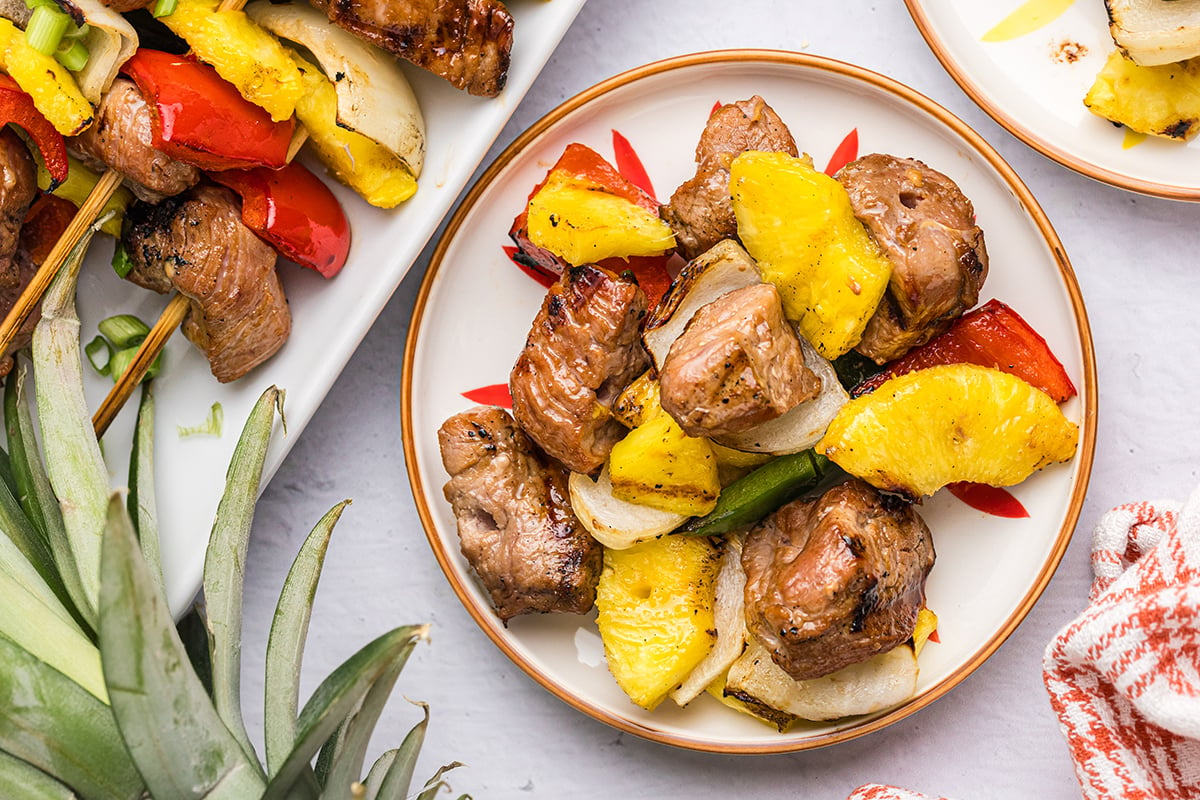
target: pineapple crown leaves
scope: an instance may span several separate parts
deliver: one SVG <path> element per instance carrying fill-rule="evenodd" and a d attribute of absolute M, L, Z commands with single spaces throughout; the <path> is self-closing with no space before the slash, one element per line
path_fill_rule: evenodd
<path fill-rule="evenodd" d="M 268 642 L 265 718 L 266 765 L 259 760 L 246 732 L 239 703 L 241 606 L 246 548 L 267 447 L 284 392 L 272 387 L 259 398 L 236 447 L 213 528 L 204 571 L 205 614 L 194 610 L 176 627 L 163 590 L 153 486 L 153 393 L 147 383 L 138 412 L 127 502 L 108 491 L 105 468 L 85 410 L 73 289 L 83 248 L 76 248 L 48 296 L 54 305 L 36 329 L 33 356 L 43 463 L 20 370 L 6 384 L 4 402 L 8 452 L 0 455 L 0 795 L 49 800 L 138 800 L 142 798 L 269 798 L 397 800 L 407 797 L 428 720 L 428 708 L 399 748 L 385 752 L 362 778 L 368 739 L 415 643 L 428 638 L 428 625 L 404 626 L 385 633 L 349 658 L 321 683 L 304 707 L 297 712 L 299 671 L 316 588 L 332 530 L 348 501 L 336 505 L 315 527 L 300 550 L 282 589 Z M 444 776 L 454 763 L 444 766 L 417 791 L 423 800 L 447 788 Z"/>

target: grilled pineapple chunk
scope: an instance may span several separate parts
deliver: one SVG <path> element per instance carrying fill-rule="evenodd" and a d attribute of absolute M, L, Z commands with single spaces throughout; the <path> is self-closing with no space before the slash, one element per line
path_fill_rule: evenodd
<path fill-rule="evenodd" d="M 635 428 L 652 415 L 661 410 L 659 385 L 653 370 L 647 370 L 624 389 L 613 404 L 612 413 L 615 419 L 629 428 Z"/>
<path fill-rule="evenodd" d="M 1158 66 L 1139 66 L 1114 50 L 1085 97 L 1084 103 L 1093 113 L 1137 132 L 1179 141 L 1189 140 L 1200 131 L 1200 57 L 1186 61 Z"/>
<path fill-rule="evenodd" d="M 751 152 L 740 154 L 732 163 L 730 184 L 740 239 L 759 266 L 763 278 L 778 286 L 787 317 L 797 323 L 801 334 L 829 361 L 849 351 L 857 343 L 887 288 L 893 267 L 855 215 L 843 186 L 802 160 L 783 153 Z"/>
<path fill-rule="evenodd" d="M 605 191 L 604 187 L 583 177 L 555 169 L 528 203 L 527 227 L 529 240 L 535 245 L 551 252 L 573 265 L 592 263 L 611 257 L 648 256 L 660 255 L 672 249 L 675 243 L 673 230 L 656 213 L 621 196 Z"/>
<path fill-rule="evenodd" d="M 597 622 L 609 669 L 620 687 L 636 705 L 652 711 L 706 655 L 714 641 L 714 618 L 715 580 L 721 559 L 715 546 L 705 537 L 667 536 L 618 551 L 605 549 L 604 566 L 597 588 Z"/>
<path fill-rule="evenodd" d="M 660 407 L 612 448 L 609 459 L 609 470 L 614 496 L 622 500 L 688 516 L 705 515 L 714 508 L 721 488 L 717 461 L 708 440 L 688 436 L 674 419 Z"/>
<path fill-rule="evenodd" d="M 881 489 L 908 493 L 913 496 L 929 495 L 950 482 L 969 481 L 998 486 L 1015 485 L 1040 468 L 1073 457 L 1078 443 L 1078 427 L 1067 419 L 1049 395 L 1014 376 L 989 368 L 968 364 L 953 364 L 922 369 L 887 381 L 872 393 L 849 401 L 836 416 L 816 448 L 848 472 Z"/>

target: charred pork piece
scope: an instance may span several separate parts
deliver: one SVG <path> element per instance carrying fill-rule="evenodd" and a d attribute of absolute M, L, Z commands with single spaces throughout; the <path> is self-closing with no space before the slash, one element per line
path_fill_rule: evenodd
<path fill-rule="evenodd" d="M 0 319 L 7 315 L 37 270 L 26 250 L 20 246 L 20 232 L 27 213 L 38 193 L 35 162 L 21 138 L 14 131 L 0 126 Z M 41 315 L 39 303 L 17 333 L 8 351 L 0 355 L 0 378 L 8 373 L 13 363 L 11 354 L 30 344 L 33 329 Z"/>
<path fill-rule="evenodd" d="M 689 436 L 706 437 L 738 432 L 775 418 L 820 392 L 821 381 L 805 364 L 798 337 L 784 317 L 779 293 L 773 284 L 763 283 L 729 292 L 699 309 L 669 351 L 660 376 L 661 404 Z"/>
<path fill-rule="evenodd" d="M 312 0 L 313 5 L 325 12 L 332 22 L 387 51 L 437 75 L 473 95 L 494 97 L 505 87 L 513 35 L 513 18 L 500 0 Z"/>
<path fill-rule="evenodd" d="M 204 184 L 155 205 L 136 203 L 127 210 L 121 238 L 134 266 L 127 277 L 138 285 L 164 294 L 174 288 L 191 300 L 191 308 L 182 325 L 185 336 L 204 352 L 218 381 L 227 382 L 237 379 L 274 354 L 287 341 L 292 319 L 275 267 L 277 253 L 242 223 L 239 199 L 231 190 Z"/>
<path fill-rule="evenodd" d="M 911 638 L 919 610 L 924 604 L 924 584 L 936 557 L 928 528 L 910 504 L 884 495 L 857 479 L 835 486 L 818 499 L 792 501 L 768 517 L 748 534 L 741 559 L 748 579 L 745 590 L 747 628 L 772 654 L 772 659 L 796 681 L 820 677 L 889 650 Z"/>
<path fill-rule="evenodd" d="M 506 622 L 516 615 L 533 612 L 587 613 L 593 605 L 602 564 L 602 548 L 581 525 L 570 508 L 565 470 L 547 461 L 504 409 L 477 407 L 446 420 L 437 434 L 443 463 L 451 478 L 443 489 L 456 517 L 462 552 L 487 589 L 500 618 Z"/>
<path fill-rule="evenodd" d="M 151 110 L 133 81 L 119 77 L 112 85 L 97 111 L 95 123 L 70 141 L 70 146 L 82 156 L 85 162 L 101 171 L 110 168 L 121 174 L 125 183 L 139 199 L 149 202 L 158 202 L 167 197 L 178 194 L 195 185 L 201 174 L 196 167 L 179 162 L 152 146 Z"/>
<path fill-rule="evenodd" d="M 674 192 L 669 203 L 660 208 L 660 214 L 675 230 L 678 252 L 690 261 L 722 240 L 736 237 L 736 222 L 729 190 L 729 167 L 735 157 L 747 151 L 785 152 L 794 156 L 798 155 L 796 144 L 786 125 L 764 100 L 756 95 L 749 99 L 719 107 L 709 118 L 696 150 L 697 173 Z"/>
<path fill-rule="evenodd" d="M 883 365 L 945 331 L 962 313 L 976 304 L 989 265 L 982 230 L 976 225 L 973 205 L 952 180 L 919 161 L 872 153 L 847 165 L 836 176 L 848 192 L 856 216 L 866 226 L 894 265 L 887 293 L 868 324 L 857 351 Z"/>
<path fill-rule="evenodd" d="M 513 411 L 518 423 L 541 448 L 575 472 L 593 473 L 603 465 L 613 445 L 623 437 L 626 429 L 611 416 L 610 409 L 620 392 L 649 366 L 649 359 L 640 342 L 640 325 L 647 311 L 647 299 L 640 288 L 595 265 L 569 268 L 547 294 L 510 376 Z"/>

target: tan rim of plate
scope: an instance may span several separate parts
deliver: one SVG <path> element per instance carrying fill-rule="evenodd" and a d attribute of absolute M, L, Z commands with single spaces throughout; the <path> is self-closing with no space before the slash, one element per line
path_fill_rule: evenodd
<path fill-rule="evenodd" d="M 922 36 L 943 67 L 966 94 L 996 122 L 1025 144 L 1052 160 L 1084 176 L 1115 187 L 1162 198 L 1195 202 L 1200 200 L 1200 188 L 1189 188 L 1137 178 L 1098 166 L 1073 154 L 1039 136 L 1004 111 L 975 83 L 965 73 L 951 57 L 942 40 L 937 36 L 920 0 L 904 0 L 909 12 Z"/>
<path fill-rule="evenodd" d="M 539 684 L 570 706 L 612 727 L 650 740 L 692 750 L 732 754 L 769 754 L 811 749 L 847 741 L 888 726 L 926 706 L 949 691 L 983 663 L 1008 638 L 1041 595 L 1063 557 L 1080 514 L 1092 466 L 1096 428 L 1096 372 L 1091 333 L 1078 284 L 1061 243 L 1050 222 L 1026 186 L 996 151 L 965 123 L 927 97 L 885 76 L 836 60 L 784 51 L 756 50 L 725 50 L 680 56 L 642 66 L 610 78 L 562 103 L 519 136 L 487 169 L 454 214 L 436 248 L 418 294 L 406 342 L 402 375 L 401 422 L 406 467 L 419 516 L 437 561 L 466 609 L 499 649 Z M 1077 453 L 1079 476 L 1053 550 L 1015 612 L 979 651 L 946 679 L 893 710 L 854 727 L 804 739 L 787 739 L 785 734 L 775 743 L 716 743 L 647 727 L 610 713 L 575 696 L 517 653 L 504 638 L 502 627 L 491 608 L 476 603 L 453 566 L 453 555 L 444 549 L 427 503 L 417 464 L 411 419 L 412 397 L 412 366 L 428 297 L 449 245 L 485 188 L 524 149 L 568 115 L 593 100 L 627 84 L 652 75 L 714 62 L 753 62 L 785 64 L 846 77 L 890 93 L 936 118 L 973 147 L 1001 176 L 1035 222 L 1055 258 L 1077 320 L 1084 367 L 1082 399 L 1084 403 L 1080 447 Z"/>

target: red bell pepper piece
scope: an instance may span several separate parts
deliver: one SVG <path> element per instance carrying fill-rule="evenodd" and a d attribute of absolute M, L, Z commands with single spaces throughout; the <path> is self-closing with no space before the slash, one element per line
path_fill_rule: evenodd
<path fill-rule="evenodd" d="M 19 234 L 20 246 L 28 252 L 33 263 L 39 266 L 45 261 L 77 213 L 77 207 L 70 201 L 52 194 L 43 194 L 32 204 L 27 212 Z"/>
<path fill-rule="evenodd" d="M 242 197 L 242 221 L 285 257 L 301 265 L 315 270 L 327 279 L 336 275 L 346 263 L 351 239 L 350 225 L 335 195 L 320 179 L 299 163 L 294 162 L 276 170 L 261 168 L 210 173 L 213 180 L 232 189 Z"/>
<path fill-rule="evenodd" d="M 529 196 L 533 198 L 554 172 L 563 172 L 602 187 L 604 191 L 627 200 L 657 214 L 658 202 L 648 193 L 626 177 L 596 152 L 583 144 L 573 143 L 568 145 L 558 160 L 548 172 L 546 177 L 534 187 Z M 642 287 L 653 306 L 669 286 L 671 278 L 666 266 L 672 254 L 662 256 L 632 257 L 628 259 L 614 258 L 599 262 L 600 266 L 616 273 L 630 272 Z M 524 208 L 515 219 L 509 233 L 518 250 L 511 258 L 522 267 L 553 279 L 562 274 L 570 265 L 556 255 L 532 243 L 527 236 L 527 212 Z"/>
<path fill-rule="evenodd" d="M 66 179 L 69 167 L 64 138 L 34 105 L 32 97 L 21 89 L 14 79 L 5 74 L 0 74 L 0 125 L 11 123 L 22 128 L 38 150 L 42 161 L 53 182 L 52 188 Z"/>
<path fill-rule="evenodd" d="M 1063 402 L 1076 394 L 1076 390 L 1062 365 L 1041 336 L 1008 305 L 994 299 L 963 316 L 944 333 L 892 363 L 883 371 L 859 384 L 852 393 L 856 396 L 873 390 L 888 379 L 919 369 L 942 364 L 968 363 L 995 368 L 1014 375 L 1049 394 L 1056 402 Z"/>
<path fill-rule="evenodd" d="M 153 145 L 171 157 L 206 170 L 244 169 L 259 166 L 279 168 L 287 164 L 287 153 L 295 125 L 294 118 L 275 123 L 265 110 L 245 100 L 234 86 L 220 77 L 213 68 L 191 58 L 148 49 L 139 49 L 121 68 L 137 85 L 151 109 Z"/>

